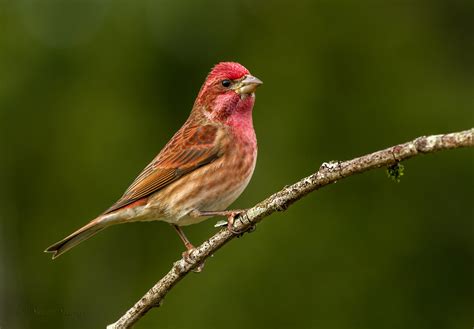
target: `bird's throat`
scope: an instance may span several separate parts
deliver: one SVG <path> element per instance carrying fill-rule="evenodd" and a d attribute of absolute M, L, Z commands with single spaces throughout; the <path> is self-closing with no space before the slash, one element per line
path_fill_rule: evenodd
<path fill-rule="evenodd" d="M 232 92 L 232 93 L 221 95 L 216 98 L 214 103 L 214 107 L 212 111 L 214 118 L 223 123 L 234 126 L 242 124 L 247 125 L 252 124 L 252 112 L 255 98 L 254 94 L 240 95 Z"/>

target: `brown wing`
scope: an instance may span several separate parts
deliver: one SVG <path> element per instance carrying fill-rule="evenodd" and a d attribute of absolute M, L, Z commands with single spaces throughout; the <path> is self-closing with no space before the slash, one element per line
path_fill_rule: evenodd
<path fill-rule="evenodd" d="M 179 178 L 188 173 L 213 161 L 222 155 L 223 151 L 218 140 L 218 127 L 212 125 L 198 126 L 191 126 L 185 125 L 179 130 L 157 156 L 140 174 L 116 203 L 104 213 L 109 213 L 141 199 L 165 187 Z"/>

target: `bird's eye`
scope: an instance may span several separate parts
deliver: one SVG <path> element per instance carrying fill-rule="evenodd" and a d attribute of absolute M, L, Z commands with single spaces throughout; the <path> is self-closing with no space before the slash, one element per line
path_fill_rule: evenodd
<path fill-rule="evenodd" d="M 223 86 L 227 88 L 231 85 L 231 81 L 227 79 L 225 81 L 224 79 L 221 83 L 222 85 Z"/>

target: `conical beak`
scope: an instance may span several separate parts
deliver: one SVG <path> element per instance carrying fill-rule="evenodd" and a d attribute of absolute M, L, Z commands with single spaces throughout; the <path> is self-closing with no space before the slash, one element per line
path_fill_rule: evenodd
<path fill-rule="evenodd" d="M 259 85 L 263 84 L 263 82 L 259 79 L 251 75 L 246 75 L 238 84 L 236 89 L 235 90 L 237 93 L 242 95 L 245 94 L 250 94 L 254 92 Z"/>

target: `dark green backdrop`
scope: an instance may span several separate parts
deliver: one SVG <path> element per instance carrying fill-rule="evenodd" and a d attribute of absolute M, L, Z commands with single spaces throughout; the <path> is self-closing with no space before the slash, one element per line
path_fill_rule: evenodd
<path fill-rule="evenodd" d="M 184 249 L 170 226 L 159 222 L 122 225 L 107 230 L 53 262 L 42 250 L 109 207 L 187 117 L 200 85 L 213 64 L 226 59 L 241 62 L 266 83 L 258 90 L 254 118 L 259 144 L 259 158 L 253 180 L 234 208 L 248 207 L 290 183 L 317 170 L 323 161 L 347 159 L 423 135 L 468 129 L 474 124 L 474 1 L 249 1 L 0 0 L 0 328 L 5 329 L 40 328 L 101 328 L 114 321 L 168 270 Z M 303 199 L 286 212 L 271 216 L 252 234 L 231 243 L 209 260 L 203 273 L 189 276 L 172 291 L 161 309 L 150 312 L 136 328 L 310 328 L 339 329 L 388 328 L 467 329 L 474 325 L 473 150 L 463 149 L 415 158 L 405 163 L 406 173 L 399 185 L 389 180 L 381 169 L 339 182 Z M 197 244 L 215 232 L 213 219 L 185 230 Z"/>

